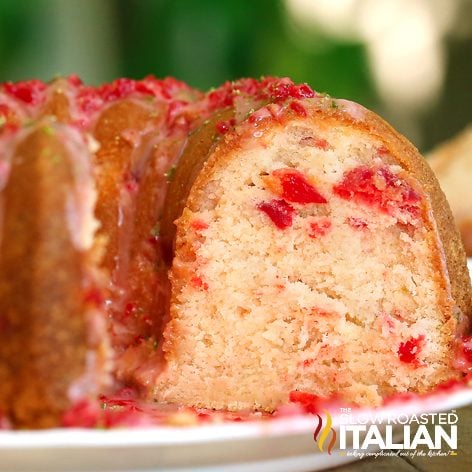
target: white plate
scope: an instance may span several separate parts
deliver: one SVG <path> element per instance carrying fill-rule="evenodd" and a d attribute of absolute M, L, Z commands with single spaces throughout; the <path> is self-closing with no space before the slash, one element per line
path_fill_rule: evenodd
<path fill-rule="evenodd" d="M 319 452 L 313 438 L 316 422 L 312 415 L 300 415 L 265 421 L 242 422 L 183 428 L 170 427 L 105 430 L 58 429 L 39 431 L 0 432 L 0 471 L 16 472 L 21 471 L 89 471 L 176 471 L 248 472 L 252 471 L 291 472 L 313 471 L 332 467 L 354 460 L 351 456 L 341 455 L 335 449 L 331 455 Z M 406 415 L 452 410 L 472 403 L 472 388 L 465 388 L 448 393 L 443 392 L 375 410 L 376 418 L 388 418 L 399 414 Z M 333 426 L 336 430 L 341 422 L 340 413 L 332 412 Z M 366 415 L 371 410 L 362 410 Z"/>
<path fill-rule="evenodd" d="M 4 472 L 107 471 L 122 472 L 143 471 L 248 472 L 256 471 L 285 472 L 297 472 L 321 470 L 354 460 L 352 456 L 341 455 L 335 451 L 330 455 L 319 451 L 312 437 L 317 423 L 312 415 L 298 415 L 265 421 L 235 422 L 183 428 L 167 427 L 103 430 L 57 429 L 42 431 L 0 431 L 0 471 Z M 472 387 L 450 392 L 442 392 L 376 410 L 376 416 L 387 418 L 393 414 L 417 414 L 428 412 L 446 411 L 472 404 Z M 340 422 L 340 414 L 331 411 L 335 430 Z"/>

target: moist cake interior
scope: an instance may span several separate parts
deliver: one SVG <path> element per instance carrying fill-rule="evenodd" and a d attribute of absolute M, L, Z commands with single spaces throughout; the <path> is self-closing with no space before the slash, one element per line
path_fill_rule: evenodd
<path fill-rule="evenodd" d="M 447 323 L 450 311 L 446 303 L 448 287 L 438 287 L 439 251 L 431 230 L 434 224 L 427 199 L 418 183 L 397 164 L 383 143 L 355 129 L 323 123 L 311 126 L 296 120 L 284 129 L 276 127 L 261 139 L 248 141 L 228 155 L 223 162 L 212 166 L 178 223 L 188 228 L 176 243 L 183 246 L 174 259 L 172 278 L 174 282 L 173 319 L 166 328 L 164 350 L 169 351 L 167 375 L 155 391 L 164 400 L 218 408 L 260 408 L 270 410 L 288 401 L 289 391 L 300 390 L 326 397 L 338 392 L 358 404 L 380 404 L 383 396 L 399 391 L 425 391 L 451 376 L 449 359 L 451 324 Z"/>

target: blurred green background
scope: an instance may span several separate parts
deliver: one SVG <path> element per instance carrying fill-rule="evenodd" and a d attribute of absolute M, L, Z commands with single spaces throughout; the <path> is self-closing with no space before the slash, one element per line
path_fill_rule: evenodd
<path fill-rule="evenodd" d="M 151 73 L 161 77 L 171 75 L 204 89 L 238 77 L 268 75 L 289 76 L 299 82 L 307 82 L 317 90 L 357 101 L 377 111 L 424 150 L 454 135 L 472 120 L 472 0 L 155 0 L 0 0 L 0 80 L 18 80 L 35 77 L 47 80 L 57 75 L 77 73 L 88 83 L 97 84 L 121 76 L 139 78 Z"/>

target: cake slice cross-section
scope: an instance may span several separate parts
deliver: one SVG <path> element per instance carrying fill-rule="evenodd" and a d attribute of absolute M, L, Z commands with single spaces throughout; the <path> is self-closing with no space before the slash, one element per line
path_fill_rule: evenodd
<path fill-rule="evenodd" d="M 219 409 L 258 409 L 271 411 L 303 392 L 325 398 L 334 396 L 358 405 L 379 405 L 385 397 L 401 392 L 427 392 L 443 381 L 463 375 L 453 368 L 454 346 L 465 317 L 470 313 L 470 284 L 466 270 L 464 252 L 452 222 L 450 211 L 434 176 L 416 149 L 373 113 L 351 102 L 314 94 L 307 98 L 286 97 L 252 112 L 229 129 L 215 142 L 219 124 L 212 120 L 191 138 L 198 147 L 198 156 L 187 149 L 169 191 L 182 204 L 169 206 L 163 222 L 175 221 L 176 229 L 170 278 L 172 286 L 170 317 L 163 335 L 166 367 L 154 391 L 158 400 Z"/>

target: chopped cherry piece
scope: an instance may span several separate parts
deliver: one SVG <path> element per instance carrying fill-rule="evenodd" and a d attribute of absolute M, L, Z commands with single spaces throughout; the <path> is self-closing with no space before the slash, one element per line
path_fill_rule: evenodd
<path fill-rule="evenodd" d="M 209 227 L 208 224 L 204 221 L 200 219 L 196 219 L 192 221 L 191 226 L 196 232 L 201 231 L 206 229 Z"/>
<path fill-rule="evenodd" d="M 295 203 L 305 204 L 314 203 L 323 204 L 327 203 L 326 198 L 319 193 L 316 189 L 306 178 L 302 173 L 294 169 L 280 169 L 273 172 L 273 175 L 279 179 L 282 187 L 282 192 L 281 197 L 287 201 Z"/>
<path fill-rule="evenodd" d="M 67 79 L 69 84 L 73 86 L 78 87 L 82 85 L 83 83 L 79 76 L 76 74 L 71 74 Z"/>
<path fill-rule="evenodd" d="M 462 340 L 462 354 L 466 361 L 472 364 L 472 336 L 468 336 Z"/>
<path fill-rule="evenodd" d="M 398 355 L 401 362 L 408 363 L 418 363 L 417 357 L 423 346 L 424 335 L 420 335 L 416 338 L 411 337 L 408 341 L 401 342 L 398 350 Z"/>
<path fill-rule="evenodd" d="M 406 181 L 393 173 L 387 166 L 375 167 L 359 166 L 345 173 L 342 181 L 333 188 L 335 194 L 344 199 L 375 206 L 387 214 L 392 214 L 397 210 L 411 214 L 415 219 L 419 214 L 421 196 Z"/>
<path fill-rule="evenodd" d="M 236 122 L 234 118 L 233 119 L 222 121 L 217 123 L 216 126 L 217 131 L 221 134 L 224 134 L 228 132 L 231 128 L 235 126 Z"/>
<path fill-rule="evenodd" d="M 205 282 L 203 282 L 202 278 L 197 276 L 195 276 L 190 279 L 190 283 L 193 287 L 205 290 L 208 290 L 209 287 L 207 283 Z"/>
<path fill-rule="evenodd" d="M 297 85 L 293 84 L 290 80 L 285 79 L 281 79 L 281 80 L 272 84 L 269 88 L 270 96 L 276 101 L 280 100 L 284 100 L 290 97 L 295 98 L 311 98 L 315 96 L 314 91 L 306 84 L 301 84 Z"/>
<path fill-rule="evenodd" d="M 291 226 L 292 224 L 294 209 L 289 203 L 282 199 L 274 199 L 269 202 L 263 202 L 258 204 L 257 208 L 265 213 L 279 229 L 284 229 Z"/>
<path fill-rule="evenodd" d="M 4 85 L 5 92 L 23 102 L 29 104 L 34 105 L 39 104 L 44 96 L 43 92 L 44 92 L 46 88 L 46 84 L 39 80 L 32 79 L 34 80 L 19 82 L 6 82 Z"/>
<path fill-rule="evenodd" d="M 85 302 L 96 306 L 100 306 L 104 303 L 104 298 L 102 292 L 96 287 L 91 287 L 85 292 L 84 296 Z"/>
<path fill-rule="evenodd" d="M 127 97 L 136 90 L 136 83 L 134 80 L 125 78 L 120 78 L 109 84 L 103 85 L 99 90 L 102 98 L 106 101 L 110 101 Z M 152 92 L 147 89 L 147 93 L 151 94 Z"/>
<path fill-rule="evenodd" d="M 292 85 L 290 89 L 290 93 L 291 97 L 296 98 L 311 98 L 315 96 L 313 89 L 311 89 L 311 87 L 306 84 L 301 84 L 297 85 Z"/>
<path fill-rule="evenodd" d="M 362 218 L 352 217 L 348 217 L 346 220 L 347 224 L 353 228 L 356 229 L 363 229 L 367 227 L 368 226 L 367 222 L 361 219 Z"/>
<path fill-rule="evenodd" d="M 336 313 L 332 311 L 328 311 L 321 308 L 315 307 L 314 306 L 311 310 L 311 315 L 320 316 L 322 317 L 336 315 Z"/>
<path fill-rule="evenodd" d="M 309 235 L 311 238 L 315 238 L 326 235 L 330 229 L 332 225 L 331 221 L 327 218 L 323 218 L 318 221 L 311 222 L 310 225 Z"/>
<path fill-rule="evenodd" d="M 327 140 L 322 138 L 318 138 L 311 136 L 306 136 L 300 140 L 300 145 L 314 147 L 325 151 L 330 149 L 331 146 Z"/>
<path fill-rule="evenodd" d="M 307 112 L 305 107 L 299 102 L 295 101 L 294 101 L 290 103 L 290 107 L 294 112 L 300 116 L 305 117 L 307 116 Z"/>

